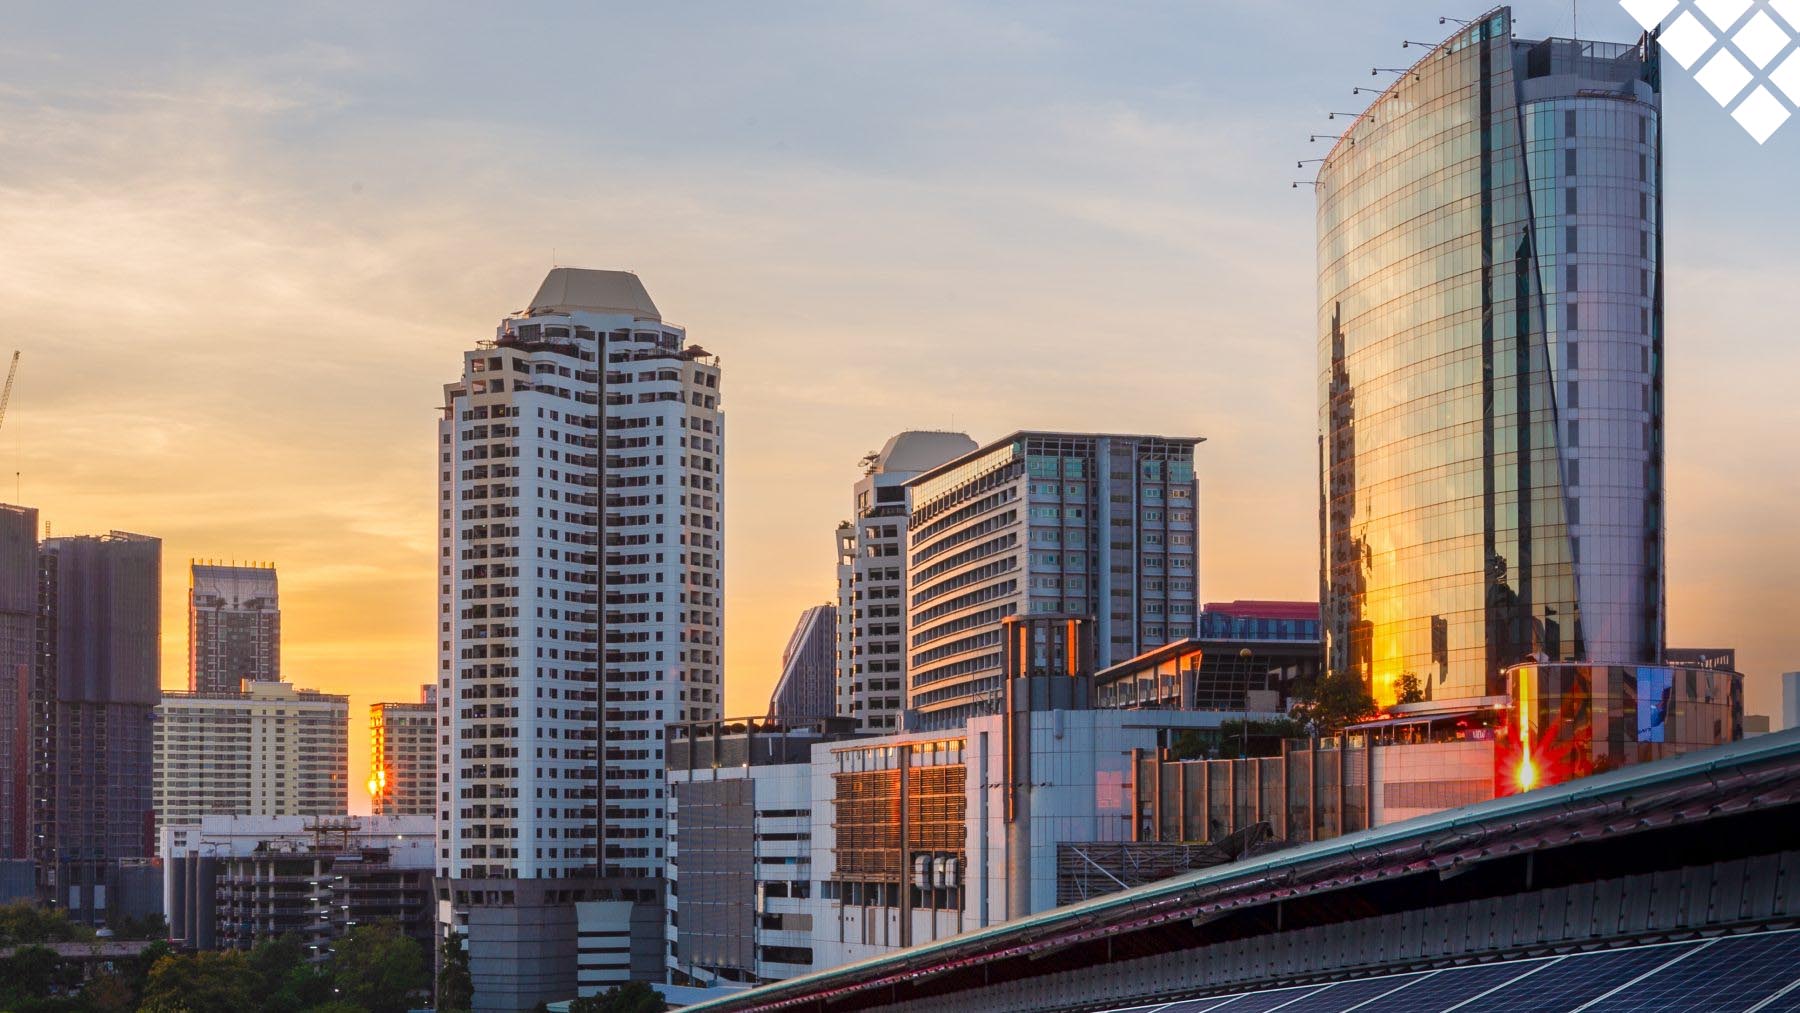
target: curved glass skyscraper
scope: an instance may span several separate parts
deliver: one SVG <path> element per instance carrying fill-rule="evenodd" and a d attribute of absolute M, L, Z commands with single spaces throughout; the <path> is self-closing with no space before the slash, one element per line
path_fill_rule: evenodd
<path fill-rule="evenodd" d="M 1459 32 L 1398 78 L 1342 136 L 1322 166 L 1318 181 L 1319 346 L 1322 587 L 1328 666 L 1367 678 L 1378 700 L 1391 701 L 1401 676 L 1414 675 L 1432 699 L 1504 694 L 1503 669 L 1527 661 L 1657 662 L 1663 643 L 1662 317 L 1659 51 L 1651 37 L 1634 44 L 1513 38 L 1510 10 L 1501 8 Z"/>

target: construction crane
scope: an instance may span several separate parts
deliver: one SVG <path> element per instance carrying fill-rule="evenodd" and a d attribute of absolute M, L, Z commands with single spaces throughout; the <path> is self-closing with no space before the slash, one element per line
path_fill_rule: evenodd
<path fill-rule="evenodd" d="M 3 390 L 0 390 L 0 426 L 3 426 L 5 416 L 12 392 L 19 364 L 21 353 L 18 349 L 14 351 L 10 366 Z"/>
<path fill-rule="evenodd" d="M 4 388 L 0 390 L 0 426 L 3 426 L 5 415 L 13 389 L 21 354 L 20 350 L 14 350 Z M 15 471 L 15 477 L 16 487 L 15 502 L 22 497 L 22 471 Z"/>

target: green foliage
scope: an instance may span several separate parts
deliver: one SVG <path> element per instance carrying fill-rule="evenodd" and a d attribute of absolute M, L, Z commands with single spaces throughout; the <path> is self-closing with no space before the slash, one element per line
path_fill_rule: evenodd
<path fill-rule="evenodd" d="M 166 939 L 168 935 L 168 926 L 163 916 L 159 913 L 136 917 L 117 915 L 110 916 L 107 921 L 107 926 L 116 940 L 151 940 Z"/>
<path fill-rule="evenodd" d="M 38 943 L 20 946 L 12 955 L 0 959 L 0 1007 L 15 1013 L 43 1013 L 74 1008 L 74 1001 L 64 996 L 78 988 L 80 981 L 80 967 L 72 962 L 67 964 L 51 949 Z"/>
<path fill-rule="evenodd" d="M 436 1009 L 441 1013 L 463 1013 L 469 1009 L 472 1003 L 473 991 L 467 953 L 461 943 L 460 937 L 452 936 L 442 940 L 440 951 L 440 964 L 436 984 Z"/>
<path fill-rule="evenodd" d="M 261 982 L 244 954 L 237 951 L 203 951 L 192 954 L 163 956 L 150 970 L 144 993 L 145 1007 L 163 1013 L 185 1008 L 188 1013 L 236 1013 L 256 1007 Z"/>
<path fill-rule="evenodd" d="M 1307 727 L 1297 719 L 1284 718 L 1272 720 L 1253 720 L 1248 723 L 1248 736 L 1243 719 L 1227 719 L 1215 730 L 1188 729 L 1178 734 L 1170 746 L 1171 758 L 1179 760 L 1222 758 L 1279 756 L 1284 739 L 1307 738 Z"/>
<path fill-rule="evenodd" d="M 570 1013 L 663 1013 L 668 1009 L 665 997 L 646 983 L 634 981 L 621 986 L 617 986 L 599 995 L 575 999 L 570 1006 Z"/>
<path fill-rule="evenodd" d="M 1300 687 L 1290 716 L 1309 727 L 1322 738 L 1336 735 L 1347 725 L 1372 717 L 1378 710 L 1366 684 L 1354 674 L 1334 671 L 1323 674 L 1310 684 Z"/>
<path fill-rule="evenodd" d="M 39 907 L 29 902 L 17 902 L 0 906 L 0 946 L 10 946 L 87 940 L 95 937 L 92 928 L 71 922 L 63 911 Z"/>
<path fill-rule="evenodd" d="M 260 942 L 249 952 L 248 963 L 258 979 L 265 1013 L 297 1013 L 317 1007 L 333 999 L 333 981 L 323 970 L 308 963 L 305 945 L 298 937 L 290 934 Z"/>
<path fill-rule="evenodd" d="M 116 972 L 100 972 L 81 989 L 80 1000 L 87 1013 L 132 1013 L 137 1007 L 137 994 L 124 976 Z"/>
<path fill-rule="evenodd" d="M 370 1013 L 404 1013 L 413 1006 L 412 998 L 430 985 L 431 980 L 422 947 L 392 923 L 385 922 L 356 927 L 334 945 L 328 969 L 339 996 Z"/>
<path fill-rule="evenodd" d="M 1414 673 L 1409 671 L 1400 675 L 1396 681 L 1396 704 L 1405 704 L 1423 702 L 1425 698 L 1424 688 L 1418 676 Z"/>

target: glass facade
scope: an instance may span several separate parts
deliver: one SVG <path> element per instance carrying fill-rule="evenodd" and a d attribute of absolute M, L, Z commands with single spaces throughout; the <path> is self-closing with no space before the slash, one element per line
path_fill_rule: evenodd
<path fill-rule="evenodd" d="M 1743 677 L 1735 672 L 1697 667 L 1536 664 L 1518 666 L 1507 673 L 1514 707 L 1497 754 L 1497 784 L 1504 795 L 1529 790 L 1641 762 L 1646 762 L 1727 743 L 1743 737 Z"/>
<path fill-rule="evenodd" d="M 1502 695 L 1507 666 L 1532 661 L 1657 662 L 1662 642 L 1661 314 L 1658 51 L 1648 38 L 1638 45 L 1513 38 L 1508 8 L 1460 31 L 1399 78 L 1344 134 L 1322 167 L 1318 181 L 1321 572 L 1327 665 L 1362 676 L 1384 703 L 1403 674 L 1415 675 L 1433 700 Z"/>

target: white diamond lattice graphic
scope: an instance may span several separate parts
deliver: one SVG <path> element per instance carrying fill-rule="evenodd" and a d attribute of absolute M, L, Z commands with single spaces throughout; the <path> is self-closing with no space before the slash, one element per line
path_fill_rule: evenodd
<path fill-rule="evenodd" d="M 1692 71 L 1696 80 L 1758 144 L 1764 143 L 1800 109 L 1800 50 L 1790 50 L 1800 32 L 1800 0 L 1619 0 L 1621 7 L 1647 31 L 1656 33 L 1661 49 L 1682 68 Z"/>
<path fill-rule="evenodd" d="M 1759 85 L 1738 107 L 1732 115 L 1759 144 L 1763 143 L 1790 118 L 1790 113 L 1767 88 Z"/>
<path fill-rule="evenodd" d="M 1721 29 L 1729 29 L 1752 5 L 1753 0 L 1695 0 L 1696 6 L 1716 25 Z"/>
<path fill-rule="evenodd" d="M 1765 68 L 1791 41 L 1790 37 L 1767 12 L 1759 10 L 1732 38 L 1734 44 L 1757 68 Z"/>
<path fill-rule="evenodd" d="M 1783 91 L 1791 102 L 1800 105 L 1800 52 L 1796 52 L 1788 58 L 1769 75 L 1770 80 Z"/>
<path fill-rule="evenodd" d="M 1664 31 L 1660 39 L 1663 50 L 1673 56 L 1682 67 L 1691 69 L 1700 56 L 1711 48 L 1717 38 L 1690 12 L 1685 12 Z"/>
<path fill-rule="evenodd" d="M 1711 60 L 1695 74 L 1695 78 L 1721 106 L 1727 106 L 1753 79 L 1753 75 L 1728 52 L 1720 51 Z"/>

